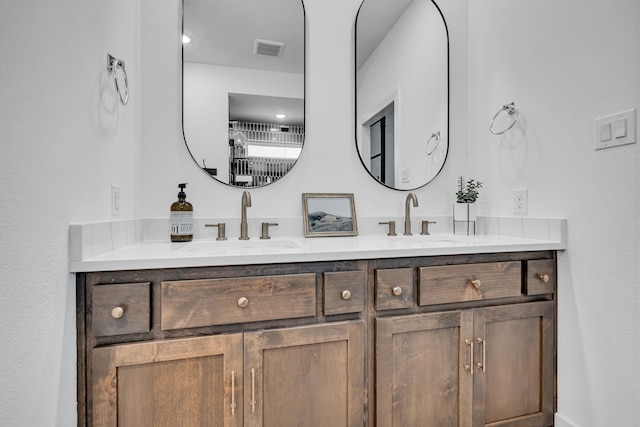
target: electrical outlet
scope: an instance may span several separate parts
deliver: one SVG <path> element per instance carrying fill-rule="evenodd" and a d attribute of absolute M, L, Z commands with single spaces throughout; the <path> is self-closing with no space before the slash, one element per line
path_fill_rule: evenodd
<path fill-rule="evenodd" d="M 513 189 L 513 210 L 514 214 L 526 214 L 528 211 L 528 191 L 525 187 L 525 189 Z"/>
<path fill-rule="evenodd" d="M 112 183 L 111 188 L 111 212 L 112 216 L 118 216 L 120 212 L 120 186 Z"/>

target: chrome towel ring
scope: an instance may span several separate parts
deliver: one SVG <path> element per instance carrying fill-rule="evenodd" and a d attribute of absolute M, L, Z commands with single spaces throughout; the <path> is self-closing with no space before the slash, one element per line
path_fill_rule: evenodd
<path fill-rule="evenodd" d="M 429 139 L 428 139 L 426 144 L 425 147 L 425 154 L 428 156 L 432 154 L 436 149 L 439 144 L 440 140 L 440 131 L 436 131 L 438 132 L 433 133 Z"/>
<path fill-rule="evenodd" d="M 116 89 L 118 93 L 120 100 L 123 105 L 127 105 L 129 98 L 129 94 L 128 81 L 126 72 L 125 67 L 125 63 L 123 60 L 116 58 L 109 54 L 107 54 L 107 70 L 112 74 Z M 119 83 L 118 74 L 118 70 L 121 70 L 124 81 L 124 88 Z"/>
<path fill-rule="evenodd" d="M 494 116 L 490 123 L 490 130 L 492 134 L 496 135 L 500 135 L 512 128 L 518 119 L 518 109 L 512 101 L 511 103 L 503 106 Z M 493 127 L 496 119 L 502 112 L 506 112 L 511 121 L 505 121 L 507 123 L 503 129 L 497 130 Z"/>

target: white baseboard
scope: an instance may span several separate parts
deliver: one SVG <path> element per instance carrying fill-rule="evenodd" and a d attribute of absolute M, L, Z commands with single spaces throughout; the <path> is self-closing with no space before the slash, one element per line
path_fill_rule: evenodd
<path fill-rule="evenodd" d="M 578 427 L 576 426 L 575 426 L 564 418 L 558 413 L 554 413 L 554 423 L 555 427 Z"/>

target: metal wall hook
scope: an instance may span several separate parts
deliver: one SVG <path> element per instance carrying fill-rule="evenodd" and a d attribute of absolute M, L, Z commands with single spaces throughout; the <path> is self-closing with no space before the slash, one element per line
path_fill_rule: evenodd
<path fill-rule="evenodd" d="M 112 74 L 116 89 L 118 93 L 120 100 L 123 105 L 127 105 L 129 99 L 129 95 L 128 80 L 125 68 L 125 63 L 123 60 L 116 58 L 109 54 L 107 54 L 107 68 L 108 72 Z M 122 89 L 118 81 L 118 70 L 121 70 L 124 78 L 124 86 Z"/>
<path fill-rule="evenodd" d="M 518 119 L 518 109 L 512 101 L 511 103 L 503 106 L 493 117 L 490 123 L 490 130 L 492 134 L 496 135 L 500 135 L 504 133 L 513 127 Z M 506 112 L 511 119 L 511 123 L 505 128 L 501 130 L 494 130 L 494 123 L 496 119 L 502 112 Z"/>
<path fill-rule="evenodd" d="M 439 144 L 440 140 L 440 131 L 436 131 L 438 132 L 433 133 L 429 139 L 428 140 L 425 146 L 425 154 L 428 156 L 432 154 L 436 149 Z M 431 144 L 431 149 L 430 146 L 430 142 Z M 431 142 L 434 141 L 433 143 Z"/>

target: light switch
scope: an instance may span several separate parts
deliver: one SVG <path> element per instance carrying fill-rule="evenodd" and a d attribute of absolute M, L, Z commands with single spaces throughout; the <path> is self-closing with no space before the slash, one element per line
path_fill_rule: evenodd
<path fill-rule="evenodd" d="M 401 171 L 401 179 L 402 183 L 408 183 L 410 182 L 409 173 L 409 168 L 402 168 Z"/>
<path fill-rule="evenodd" d="M 636 143 L 637 133 L 636 119 L 637 109 L 633 109 L 602 117 L 595 119 L 593 128 L 594 150 L 601 150 Z"/>
<path fill-rule="evenodd" d="M 615 122 L 614 126 L 615 130 L 615 138 L 623 138 L 627 136 L 627 120 L 625 119 L 621 119 L 616 121 Z"/>
<path fill-rule="evenodd" d="M 611 123 L 606 123 L 602 124 L 600 130 L 601 130 L 600 139 L 601 142 L 607 141 L 611 140 Z"/>

